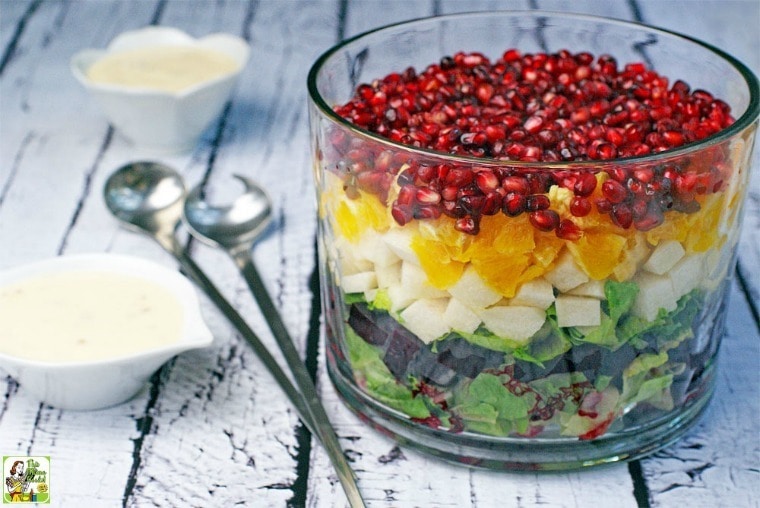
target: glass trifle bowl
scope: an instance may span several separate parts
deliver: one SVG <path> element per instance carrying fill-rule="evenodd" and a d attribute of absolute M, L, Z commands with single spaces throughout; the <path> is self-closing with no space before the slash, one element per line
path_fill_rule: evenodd
<path fill-rule="evenodd" d="M 695 423 L 713 393 L 717 352 L 721 341 L 759 107 L 757 78 L 731 55 L 688 37 L 642 25 L 587 16 L 534 12 L 491 12 L 434 17 L 381 28 L 343 42 L 319 57 L 308 77 L 314 172 L 318 200 L 321 283 L 329 375 L 348 406 L 372 425 L 406 445 L 470 466 L 507 469 L 569 469 L 639 457 L 670 444 Z"/>

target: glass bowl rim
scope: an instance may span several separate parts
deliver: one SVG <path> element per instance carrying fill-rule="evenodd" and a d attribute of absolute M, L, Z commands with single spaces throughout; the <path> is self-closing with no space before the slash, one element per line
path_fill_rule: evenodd
<path fill-rule="evenodd" d="M 380 26 L 355 35 L 336 44 L 320 55 L 310 69 L 307 78 L 307 87 L 312 103 L 329 119 L 357 135 L 394 150 L 415 153 L 423 157 L 450 160 L 466 165 L 505 166 L 556 170 L 587 167 L 597 168 L 609 165 L 623 165 L 641 163 L 653 163 L 683 156 L 718 144 L 732 138 L 756 121 L 760 115 L 760 83 L 755 75 L 745 64 L 726 52 L 702 40 L 674 31 L 639 22 L 585 14 L 537 10 L 496 10 L 465 12 L 416 18 Z M 321 95 L 317 86 L 318 75 L 327 61 L 344 48 L 364 38 L 384 31 L 411 25 L 444 21 L 452 19 L 486 17 L 490 19 L 494 17 L 525 17 L 537 18 L 554 16 L 564 18 L 591 21 L 653 31 L 699 45 L 726 61 L 737 70 L 744 79 L 749 92 L 749 102 L 743 114 L 728 127 L 706 138 L 666 151 L 638 156 L 601 160 L 563 161 L 537 161 L 503 160 L 442 152 L 427 148 L 417 147 L 396 142 L 353 124 L 337 114 Z"/>

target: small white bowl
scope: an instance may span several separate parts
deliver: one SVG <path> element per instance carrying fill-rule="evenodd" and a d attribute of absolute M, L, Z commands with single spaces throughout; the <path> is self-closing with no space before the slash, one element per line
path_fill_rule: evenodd
<path fill-rule="evenodd" d="M 150 347 L 129 355 L 94 361 L 64 362 L 57 363 L 33 360 L 0 353 L 0 367 L 14 377 L 24 389 L 49 405 L 63 409 L 90 410 L 116 405 L 129 399 L 138 393 L 156 370 L 169 359 L 182 352 L 207 347 L 213 342 L 213 336 L 203 320 L 196 291 L 190 282 L 176 271 L 150 261 L 134 257 L 104 253 L 95 253 L 59 257 L 0 271 L 0 288 L 38 276 L 77 271 L 102 271 L 139 277 L 163 287 L 177 299 L 183 311 L 183 320 L 179 341 L 161 346 Z M 33 348 L 33 343 L 22 347 Z"/>
<path fill-rule="evenodd" d="M 232 92 L 238 77 L 249 57 L 250 46 L 242 39 L 228 34 L 219 33 L 196 39 L 177 29 L 166 27 L 149 27 L 125 32 L 113 39 L 106 50 L 86 49 L 75 54 L 70 61 L 71 70 L 76 78 L 98 102 L 111 124 L 138 147 L 152 153 L 163 154 L 183 152 L 193 148 L 207 126 L 218 116 Z M 178 46 L 193 46 L 218 51 L 232 58 L 238 65 L 237 71 L 218 78 L 205 81 L 177 92 L 94 83 L 88 77 L 88 69 L 96 62 L 108 54 L 147 47 Z"/>

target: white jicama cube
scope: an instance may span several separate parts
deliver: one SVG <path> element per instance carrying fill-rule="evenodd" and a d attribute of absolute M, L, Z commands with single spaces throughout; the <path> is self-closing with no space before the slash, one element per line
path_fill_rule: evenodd
<path fill-rule="evenodd" d="M 657 316 L 660 308 L 664 308 L 668 312 L 675 310 L 677 307 L 677 298 L 675 294 L 671 280 L 668 276 L 662 276 L 646 273 L 641 273 L 634 280 L 639 284 L 639 292 L 632 308 L 632 313 L 649 321 L 653 321 Z"/>
<path fill-rule="evenodd" d="M 338 238 L 333 244 L 327 246 L 331 253 L 336 257 L 341 274 L 345 276 L 358 273 L 371 271 L 373 267 L 372 262 L 362 256 L 359 250 L 355 246 L 342 238 Z"/>
<path fill-rule="evenodd" d="M 418 257 L 411 247 L 411 243 L 413 236 L 413 232 L 407 228 L 392 228 L 382 236 L 383 240 L 387 246 L 393 253 L 404 261 L 418 265 L 420 264 Z"/>
<path fill-rule="evenodd" d="M 568 292 L 569 295 L 592 297 L 601 300 L 606 299 L 605 289 L 605 285 L 604 281 L 594 280 L 593 279 L 588 282 L 583 284 Z"/>
<path fill-rule="evenodd" d="M 536 307 L 544 310 L 548 308 L 555 299 L 552 284 L 543 278 L 539 278 L 523 283 L 520 287 L 514 297 L 510 301 L 510 305 Z"/>
<path fill-rule="evenodd" d="M 403 262 L 401 268 L 401 285 L 414 299 L 425 298 L 438 298 L 449 297 L 448 293 L 433 286 L 429 283 L 427 275 L 422 268 L 413 264 L 407 262 Z"/>
<path fill-rule="evenodd" d="M 373 302 L 375 299 L 377 295 L 378 289 L 370 289 L 364 291 L 364 297 L 367 302 Z"/>
<path fill-rule="evenodd" d="M 386 292 L 391 303 L 390 308 L 391 312 L 396 312 L 408 306 L 417 299 L 412 295 L 400 284 L 396 284 L 388 287 Z"/>
<path fill-rule="evenodd" d="M 729 252 L 722 249 L 712 248 L 707 251 L 703 254 L 704 258 L 704 275 L 702 280 L 701 287 L 706 290 L 711 291 L 715 290 L 720 285 L 727 274 L 729 264 L 726 260 L 730 257 Z"/>
<path fill-rule="evenodd" d="M 526 342 L 541 329 L 545 321 L 545 312 L 535 307 L 521 306 L 494 306 L 479 312 L 479 315 L 486 327 L 493 333 L 498 336 L 507 338 L 519 342 Z"/>
<path fill-rule="evenodd" d="M 450 294 L 472 309 L 479 310 L 494 304 L 502 298 L 501 295 L 487 285 L 472 266 L 468 266 L 456 284 L 449 288 Z"/>
<path fill-rule="evenodd" d="M 645 270 L 658 275 L 663 275 L 668 271 L 685 255 L 685 251 L 679 242 L 675 240 L 668 240 L 659 243 L 646 262 L 643 266 Z"/>
<path fill-rule="evenodd" d="M 569 252 L 565 252 L 558 261 L 554 269 L 543 276 L 561 292 L 566 292 L 575 288 L 584 283 L 588 282 L 589 278 L 586 274 L 575 262 L 572 256 Z"/>
<path fill-rule="evenodd" d="M 481 323 L 481 319 L 478 315 L 456 298 L 452 297 L 449 301 L 443 316 L 444 321 L 448 326 L 457 331 L 467 333 L 471 333 L 475 331 Z"/>
<path fill-rule="evenodd" d="M 701 254 L 686 256 L 677 263 L 668 273 L 671 280 L 676 298 L 679 298 L 696 288 L 702 280 L 704 276 L 704 256 Z"/>
<path fill-rule="evenodd" d="M 597 326 L 601 324 L 601 308 L 599 299 L 582 296 L 566 296 L 562 295 L 557 297 L 555 304 L 558 324 L 561 327 L 590 326 Z"/>
<path fill-rule="evenodd" d="M 447 304 L 447 299 L 442 298 L 440 299 L 424 299 L 416 300 L 400 313 L 404 326 L 427 344 L 449 332 L 450 328 L 445 323 L 443 317 Z"/>
<path fill-rule="evenodd" d="M 368 230 L 362 237 L 356 247 L 361 256 L 373 262 L 376 267 L 382 267 L 392 265 L 398 262 L 400 259 L 387 245 L 383 240 L 383 236 L 372 230 Z"/>
<path fill-rule="evenodd" d="M 386 266 L 376 266 L 375 271 L 377 279 L 378 287 L 383 288 L 391 286 L 400 283 L 401 279 L 401 262 Z"/>
<path fill-rule="evenodd" d="M 358 293 L 377 288 L 377 280 L 374 272 L 363 272 L 344 276 L 341 278 L 341 287 L 345 293 Z"/>

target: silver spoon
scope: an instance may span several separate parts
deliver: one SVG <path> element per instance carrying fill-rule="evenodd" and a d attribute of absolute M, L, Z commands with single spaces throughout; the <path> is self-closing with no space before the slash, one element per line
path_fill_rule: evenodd
<path fill-rule="evenodd" d="M 185 198 L 185 187 L 180 175 L 167 166 L 152 162 L 135 162 L 117 169 L 108 179 L 104 188 L 104 196 L 106 204 L 111 213 L 130 229 L 143 233 L 152 238 L 177 259 L 190 278 L 194 280 L 243 337 L 247 340 L 294 406 L 307 428 L 317 436 L 317 428 L 302 396 L 258 337 L 200 268 L 183 249 L 176 235 L 176 230 L 181 221 L 182 208 Z M 340 477 L 351 506 L 364 506 L 352 473 L 348 478 Z"/>
<path fill-rule="evenodd" d="M 244 184 L 245 191 L 228 206 L 213 207 L 202 198 L 202 186 L 197 186 L 189 192 L 184 205 L 184 221 L 193 236 L 214 247 L 220 247 L 230 255 L 240 270 L 267 321 L 293 375 L 297 386 L 306 399 L 307 409 L 315 424 L 317 437 L 321 440 L 353 507 L 363 506 L 358 490 L 355 490 L 355 480 L 351 469 L 344 456 L 337 438 L 318 396 L 313 382 L 305 367 L 289 333 L 260 276 L 251 256 L 253 243 L 270 222 L 272 213 L 271 200 L 264 190 L 251 180 L 239 175 L 233 175 Z"/>

